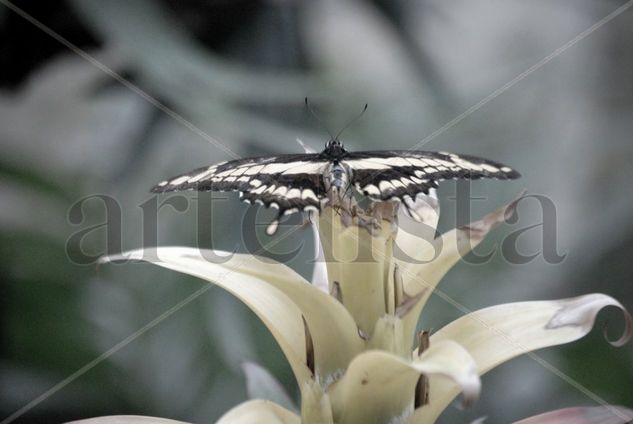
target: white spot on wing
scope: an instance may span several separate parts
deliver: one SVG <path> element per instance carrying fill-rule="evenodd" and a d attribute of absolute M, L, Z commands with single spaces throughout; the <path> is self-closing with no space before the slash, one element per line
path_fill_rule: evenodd
<path fill-rule="evenodd" d="M 495 173 L 499 172 L 499 168 L 495 167 L 495 166 L 487 164 L 482 164 L 481 167 L 485 170 L 490 172 Z"/>
<path fill-rule="evenodd" d="M 394 186 L 388 181 L 384 180 L 379 183 L 379 189 L 380 191 L 384 191 L 389 190 L 394 188 Z"/>
<path fill-rule="evenodd" d="M 304 199 L 311 199 L 315 201 L 318 201 L 318 199 L 316 195 L 313 190 L 309 189 L 304 189 L 301 194 L 301 198 Z"/>
<path fill-rule="evenodd" d="M 277 188 L 273 193 L 275 195 L 283 196 L 288 191 L 287 187 L 283 186 L 281 186 Z"/>
<path fill-rule="evenodd" d="M 459 166 L 463 169 L 467 169 L 476 171 L 480 171 L 483 169 L 481 165 L 465 160 L 456 155 L 452 156 L 455 165 Z"/>
<path fill-rule="evenodd" d="M 389 169 L 391 166 L 378 162 L 374 162 L 374 160 L 359 159 L 355 160 L 344 161 L 345 164 L 355 169 L 366 169 L 370 170 L 385 169 Z"/>
<path fill-rule="evenodd" d="M 267 186 L 266 185 L 262 185 L 256 188 L 256 189 L 251 191 L 251 193 L 256 194 L 260 194 L 265 190 Z"/>
<path fill-rule="evenodd" d="M 366 192 L 369 195 L 377 196 L 380 195 L 380 190 L 376 186 L 372 184 L 369 184 L 364 187 L 363 187 L 361 191 L 364 193 Z"/>
<path fill-rule="evenodd" d="M 207 170 L 205 171 L 200 173 L 196 175 L 189 178 L 187 182 L 191 183 L 199 181 L 204 178 L 209 176 L 214 172 L 211 170 Z"/>
<path fill-rule="evenodd" d="M 281 163 L 272 163 L 265 166 L 258 172 L 266 174 L 283 174 L 288 175 L 308 173 L 307 174 L 321 173 L 324 163 L 318 162 L 296 161 L 297 162 Z"/>
<path fill-rule="evenodd" d="M 257 165 L 259 166 L 255 166 L 247 167 L 246 172 L 245 170 L 244 175 L 254 175 L 259 173 L 264 167 L 263 165 Z"/>
<path fill-rule="evenodd" d="M 391 184 L 396 188 L 400 187 L 404 188 L 406 186 L 401 181 L 397 179 L 393 179 L 392 181 L 391 179 Z"/>
<path fill-rule="evenodd" d="M 172 180 L 170 182 L 171 185 L 179 185 L 186 182 L 189 178 L 189 176 L 187 175 L 185 175 Z"/>
<path fill-rule="evenodd" d="M 301 191 L 298 189 L 294 188 L 290 190 L 289 190 L 286 195 L 287 198 L 300 198 L 301 196 Z"/>
<path fill-rule="evenodd" d="M 234 170 L 233 171 L 230 175 L 233 176 L 239 176 L 246 172 L 246 170 L 249 168 L 245 166 L 241 167 L 239 167 Z"/>
<path fill-rule="evenodd" d="M 266 230 L 267 235 L 271 236 L 274 235 L 277 230 L 279 226 L 279 220 L 273 220 L 269 225 Z"/>

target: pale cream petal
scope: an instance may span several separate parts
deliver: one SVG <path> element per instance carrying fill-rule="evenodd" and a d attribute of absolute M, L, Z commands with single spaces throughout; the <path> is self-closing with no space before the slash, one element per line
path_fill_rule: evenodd
<path fill-rule="evenodd" d="M 476 361 L 480 375 L 500 364 L 521 354 L 545 347 L 567 343 L 581 338 L 591 330 L 598 312 L 606 306 L 616 306 L 624 312 L 626 328 L 623 336 L 611 344 L 620 345 L 629 339 L 633 330 L 633 320 L 620 303 L 608 296 L 601 294 L 590 294 L 574 298 L 552 301 L 537 301 L 512 303 L 494 306 L 470 313 L 452 322 L 431 336 L 431 345 L 441 341 L 453 340 L 465 347 Z M 421 409 L 419 415 L 423 422 L 433 422 L 451 401 L 459 391 L 459 386 L 446 380 L 441 380 L 431 376 L 430 381 L 430 404 Z"/>
<path fill-rule="evenodd" d="M 127 415 L 119 415 L 117 416 L 109 416 L 97 417 L 69 422 L 66 424 L 186 424 L 185 422 L 155 417 Z"/>
<path fill-rule="evenodd" d="M 312 277 L 312 283 L 314 286 L 327 293 L 330 291 L 328 281 L 327 266 L 325 260 L 324 253 L 318 228 L 316 222 L 311 222 L 311 228 L 312 226 L 314 245 L 315 259 Z"/>
<path fill-rule="evenodd" d="M 360 337 L 356 323 L 354 319 L 342 304 L 327 293 L 310 284 L 292 269 L 284 265 L 265 258 L 259 257 L 253 255 L 235 254 L 231 260 L 219 265 L 208 262 L 203 257 L 198 264 L 210 272 L 223 273 L 229 270 L 239 275 L 251 275 L 277 288 L 293 301 L 300 310 L 307 323 L 312 340 L 314 349 L 316 374 L 320 381 L 326 381 L 346 367 L 353 358 L 365 348 L 365 341 Z M 202 254 L 208 256 L 208 251 L 201 250 Z M 227 253 L 221 252 L 222 256 Z"/>
<path fill-rule="evenodd" d="M 464 400 L 464 404 L 471 404 L 475 402 L 479 395 L 481 388 L 481 384 L 477 367 L 475 360 L 466 348 L 453 340 L 437 340 L 431 342 L 430 347 L 419 356 L 419 363 L 424 364 L 424 368 L 419 368 L 423 373 L 431 378 L 452 382 L 459 387 L 459 391 L 463 392 Z"/>
<path fill-rule="evenodd" d="M 330 290 L 338 292 L 343 303 L 353 317 L 363 333 L 370 336 L 377 319 L 387 312 L 387 289 L 393 285 L 392 249 L 394 232 L 390 222 L 383 221 L 378 233 L 373 235 L 366 229 L 355 225 L 344 226 L 341 222 L 341 216 L 331 208 L 325 208 L 319 216 L 319 228 L 326 261 Z"/>
<path fill-rule="evenodd" d="M 329 396 L 324 389 L 324 385 L 312 381 L 304 384 L 301 388 L 301 413 L 302 423 L 333 424 L 332 409 Z"/>
<path fill-rule="evenodd" d="M 407 215 L 405 205 L 401 205 L 398 212 L 398 220 L 399 226 L 397 235 L 395 239 L 394 256 L 397 260 L 406 263 L 418 256 L 426 244 L 428 249 L 435 238 L 435 234 L 439 218 L 439 202 L 433 189 L 429 195 L 419 194 L 411 206 L 422 222 L 418 222 Z"/>
<path fill-rule="evenodd" d="M 285 301 L 290 300 L 306 320 L 314 347 L 316 372 L 320 380 L 328 379 L 332 374 L 344 369 L 354 356 L 364 349 L 365 343 L 359 335 L 355 321 L 344 306 L 330 296 L 309 283 L 289 267 L 269 259 L 247 254 L 233 254 L 230 259 L 218 264 L 211 262 L 209 258 L 228 257 L 229 253 L 209 250 L 177 247 L 163 247 L 151 251 L 156 259 L 156 252 L 160 260 L 156 264 L 202 278 L 220 286 L 229 291 L 235 287 L 233 281 L 248 277 L 256 279 L 259 283 L 275 288 L 283 293 Z M 301 327 L 301 337 L 293 342 L 297 349 L 300 343 L 303 347 L 295 352 L 305 353 L 305 336 L 301 316 L 298 322 L 292 324 L 296 329 Z M 241 295 L 236 295 L 249 306 L 253 296 L 246 287 Z M 151 260 L 150 251 L 135 251 L 134 255 L 144 260 Z"/>
<path fill-rule="evenodd" d="M 508 219 L 513 213 L 522 195 L 511 203 L 500 208 L 487 215 L 482 219 L 460 228 L 455 229 L 444 234 L 435 240 L 432 245 L 424 244 L 412 261 L 405 263 L 399 260 L 400 271 L 403 281 L 404 292 L 410 299 L 420 295 L 416 304 L 403 317 L 406 338 L 413 340 L 420 314 L 426 302 L 441 279 L 463 256 L 469 252 L 482 241 L 491 229 Z"/>
<path fill-rule="evenodd" d="M 340 423 L 389 422 L 397 417 L 404 417 L 413 411 L 414 391 L 420 375 L 435 376 L 442 379 L 448 378 L 463 388 L 466 398 L 470 401 L 477 397 L 480 389 L 480 383 L 475 363 L 466 350 L 454 342 L 445 341 L 434 344 L 418 358 L 412 361 L 406 360 L 399 356 L 382 351 L 366 351 L 353 360 L 343 378 L 331 387 L 331 396 L 335 422 Z"/>
<path fill-rule="evenodd" d="M 219 419 L 215 424 L 259 424 L 263 423 L 270 424 L 301 424 L 300 417 L 294 413 L 272 402 L 264 400 L 253 400 L 241 404 L 230 410 Z"/>
<path fill-rule="evenodd" d="M 394 315 L 385 315 L 377 321 L 374 332 L 368 343 L 368 349 L 373 349 L 385 351 L 404 357 L 408 356 L 410 353 L 410 343 L 404 340 L 403 327 L 401 319 Z"/>
<path fill-rule="evenodd" d="M 288 296 L 265 280 L 211 263 L 202 258 L 200 250 L 189 248 L 168 247 L 148 250 L 134 250 L 115 257 L 104 258 L 102 262 L 125 258 L 129 260 L 140 260 L 152 263 L 170 269 L 201 278 L 221 287 L 234 295 L 247 305 L 263 322 L 275 337 L 291 366 L 299 384 L 312 378 L 312 374 L 306 363 L 307 357 L 305 331 L 301 310 L 297 306 Z M 251 260 L 245 258 L 245 264 L 251 264 Z M 237 261 L 232 264 L 237 266 Z"/>
<path fill-rule="evenodd" d="M 521 420 L 513 424 L 623 424 L 630 423 L 633 419 L 633 410 L 618 406 L 606 405 L 607 406 L 585 407 L 572 407 L 551 411 Z"/>

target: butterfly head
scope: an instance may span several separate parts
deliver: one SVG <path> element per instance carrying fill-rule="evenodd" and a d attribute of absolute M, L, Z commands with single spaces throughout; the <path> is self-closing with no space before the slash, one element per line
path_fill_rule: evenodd
<path fill-rule="evenodd" d="M 342 143 L 336 138 L 331 138 L 326 144 L 323 153 L 329 157 L 336 159 L 344 157 L 347 153 Z"/>

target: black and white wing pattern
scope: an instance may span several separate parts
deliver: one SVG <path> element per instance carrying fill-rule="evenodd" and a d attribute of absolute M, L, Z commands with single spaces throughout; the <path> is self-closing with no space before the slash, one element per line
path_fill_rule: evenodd
<path fill-rule="evenodd" d="M 320 201 L 325 195 L 323 180 L 323 168 L 328 165 L 328 160 L 321 159 L 318 154 L 290 154 L 278 156 L 238 159 L 196 169 L 161 182 L 152 188 L 152 192 L 163 192 L 187 190 L 210 191 L 238 191 L 243 200 L 250 203 L 256 203 L 279 209 L 280 214 L 288 214 L 299 211 L 320 209 Z"/>
<path fill-rule="evenodd" d="M 489 160 L 466 155 L 443 152 L 397 150 L 393 151 L 378 151 L 352 152 L 342 162 L 350 168 L 352 176 L 351 181 L 356 191 L 376 200 L 406 200 L 410 197 L 414 199 L 416 195 L 421 193 L 428 194 L 429 189 L 436 188 L 440 181 L 452 179 L 478 179 L 483 178 L 514 179 L 520 176 L 518 172 L 502 164 Z"/>
<path fill-rule="evenodd" d="M 211 191 L 238 191 L 243 200 L 279 209 L 279 215 L 308 210 L 320 210 L 326 200 L 341 205 L 344 196 L 349 196 L 353 190 L 375 200 L 392 200 L 403 201 L 408 206 L 418 194 L 427 193 L 441 181 L 449 179 L 477 179 L 482 178 L 513 179 L 519 177 L 519 173 L 500 163 L 476 157 L 442 152 L 409 151 L 405 150 L 349 152 L 336 140 L 331 140 L 321 153 L 294 154 L 234 160 L 196 169 L 161 182 L 153 188 L 152 192 L 164 192 L 186 190 Z"/>

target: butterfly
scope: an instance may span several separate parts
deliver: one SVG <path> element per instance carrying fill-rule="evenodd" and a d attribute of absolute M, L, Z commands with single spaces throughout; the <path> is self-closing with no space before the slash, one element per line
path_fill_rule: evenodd
<path fill-rule="evenodd" d="M 187 190 L 210 191 L 237 191 L 244 201 L 278 209 L 280 216 L 302 211 L 317 211 L 328 205 L 343 205 L 345 199 L 356 193 L 377 201 L 401 201 L 408 210 L 418 194 L 426 194 L 443 180 L 454 179 L 477 179 L 481 178 L 514 179 L 520 176 L 518 172 L 505 165 L 489 160 L 472 156 L 443 152 L 398 150 L 376 151 L 347 151 L 337 137 L 329 140 L 321 152 L 237 159 L 199 168 L 163 181 L 152 188 L 153 193 Z"/>

